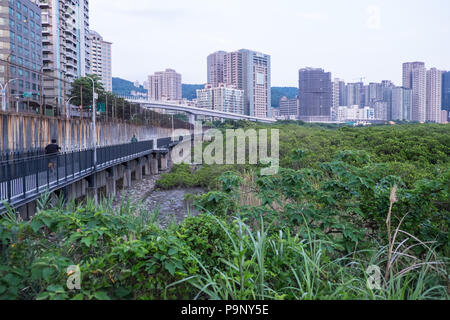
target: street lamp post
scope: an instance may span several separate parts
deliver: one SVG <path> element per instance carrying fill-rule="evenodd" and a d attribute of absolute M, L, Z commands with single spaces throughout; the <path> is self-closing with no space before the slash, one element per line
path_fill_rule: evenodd
<path fill-rule="evenodd" d="M 16 96 L 16 113 L 20 112 L 19 111 L 19 105 L 20 97 L 18 96 Z"/>
<path fill-rule="evenodd" d="M 96 170 L 97 162 L 97 144 L 96 125 L 96 119 L 95 96 L 95 80 L 90 77 L 86 77 L 92 81 L 92 85 L 93 93 L 92 91 L 93 96 L 92 107 L 92 125 L 91 123 L 92 128 L 93 146 L 93 150 L 94 156 L 93 154 L 94 160 L 94 170 Z"/>
<path fill-rule="evenodd" d="M 6 94 L 9 83 L 10 83 L 19 79 L 11 79 L 5 84 L 4 85 L 0 83 L 1 90 L 2 96 L 2 110 L 5 111 L 6 111 L 6 103 L 7 99 L 6 98 Z"/>
<path fill-rule="evenodd" d="M 78 98 L 75 96 L 70 98 L 65 102 L 66 114 L 66 118 L 69 119 L 70 119 L 70 101 L 73 99 Z"/>

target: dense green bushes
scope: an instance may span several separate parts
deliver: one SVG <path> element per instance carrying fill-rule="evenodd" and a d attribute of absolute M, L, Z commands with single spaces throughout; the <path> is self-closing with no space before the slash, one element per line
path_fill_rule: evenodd
<path fill-rule="evenodd" d="M 278 125 L 280 129 L 282 168 L 278 175 L 261 177 L 247 167 L 233 167 L 205 166 L 193 171 L 186 165 L 177 165 L 170 174 L 163 175 L 157 186 L 162 189 L 182 187 L 202 187 L 211 191 L 196 198 L 195 204 L 205 213 L 163 230 L 153 225 L 148 213 L 142 212 L 129 203 L 115 211 L 107 202 L 95 207 L 90 201 L 82 206 L 69 206 L 44 207 L 31 222 L 19 222 L 13 217 L 0 219 L 0 299 L 333 299 L 448 299 L 448 263 L 449 249 L 448 228 L 450 213 L 449 126 L 427 125 L 412 125 L 385 127 L 327 129 L 294 124 Z M 72 291 L 67 288 L 68 266 L 79 266 L 81 273 L 81 290 Z M 377 266 L 382 270 L 381 290 L 367 288 L 368 266 Z"/>
<path fill-rule="evenodd" d="M 84 207 L 75 207 L 46 209 L 38 214 L 32 222 L 19 222 L 12 219 L 1 219 L 0 237 L 2 245 L 0 275 L 0 299 L 239 299 L 439 299 L 448 298 L 445 287 L 446 275 L 442 263 L 432 259 L 434 252 L 430 250 L 426 259 L 409 261 L 409 265 L 398 256 L 398 264 L 389 278 L 383 281 L 383 290 L 370 290 L 366 284 L 367 279 L 366 268 L 372 264 L 383 266 L 387 248 L 383 245 L 354 251 L 352 255 L 341 255 L 339 245 L 318 238 L 314 230 L 305 229 L 306 233 L 295 234 L 286 227 L 274 225 L 269 217 L 252 220 L 249 215 L 236 213 L 238 217 L 220 218 L 207 214 L 185 220 L 183 224 L 162 231 L 153 225 L 143 226 L 133 214 L 133 208 L 123 216 L 115 215 L 110 207 L 104 205 L 97 208 L 89 204 Z M 67 273 L 67 266 L 78 265 L 81 272 L 81 290 L 69 290 L 65 284 L 71 273 Z M 402 269 L 424 260 L 424 264 L 416 270 L 401 273 Z"/>
<path fill-rule="evenodd" d="M 161 179 L 156 182 L 156 187 L 164 190 L 168 190 L 176 188 L 193 188 L 195 187 L 204 188 L 208 190 L 216 189 L 218 186 L 218 177 L 223 173 L 229 170 L 233 170 L 234 166 L 212 166 L 206 165 L 196 169 L 191 168 L 191 166 L 187 164 L 175 164 L 170 173 L 162 174 Z"/>

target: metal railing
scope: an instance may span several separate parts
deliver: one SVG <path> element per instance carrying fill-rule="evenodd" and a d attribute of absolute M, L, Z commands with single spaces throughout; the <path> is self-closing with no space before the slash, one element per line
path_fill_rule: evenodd
<path fill-rule="evenodd" d="M 97 148 L 97 163 L 94 167 L 94 153 L 93 149 L 88 149 L 51 155 L 41 155 L 14 159 L 0 162 L 0 213 L 5 209 L 4 202 L 16 207 L 27 203 L 39 197 L 42 193 L 59 189 L 93 174 L 118 164 L 138 158 L 152 153 L 154 149 L 153 140 L 116 145 Z M 172 146 L 172 138 L 163 138 L 157 140 L 157 147 L 160 148 Z"/>

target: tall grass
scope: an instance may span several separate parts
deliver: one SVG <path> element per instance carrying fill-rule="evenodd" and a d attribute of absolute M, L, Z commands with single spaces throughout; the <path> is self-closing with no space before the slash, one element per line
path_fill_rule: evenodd
<path fill-rule="evenodd" d="M 264 222 L 262 217 L 259 230 L 253 230 L 243 221 L 239 217 L 235 218 L 236 229 L 231 229 L 220 220 L 212 216 L 226 234 L 233 246 L 232 259 L 221 261 L 225 267 L 208 268 L 197 255 L 192 254 L 192 258 L 196 260 L 201 271 L 197 276 L 191 277 L 170 285 L 168 288 L 188 281 L 198 291 L 194 299 L 233 300 L 259 300 L 270 299 L 325 300 L 352 299 L 377 300 L 402 300 L 449 299 L 446 285 L 448 260 L 438 259 L 435 250 L 422 242 L 415 245 L 426 245 L 428 252 L 424 260 L 407 253 L 414 245 L 410 245 L 401 252 L 398 248 L 406 244 L 392 235 L 390 244 L 375 249 L 357 251 L 347 256 L 330 259 L 327 251 L 331 243 L 318 239 L 309 231 L 307 238 L 300 240 L 297 235 L 291 236 L 289 232 L 279 230 L 276 238 L 264 228 Z M 386 266 L 390 257 L 390 272 L 387 278 L 380 276 L 381 290 L 369 289 L 367 269 L 370 265 Z M 290 261 L 289 259 L 296 262 L 289 266 L 289 275 L 283 279 L 284 287 L 274 288 L 273 276 L 269 277 L 272 271 L 269 266 L 273 266 L 274 261 Z M 397 248 L 389 252 L 389 248 Z"/>

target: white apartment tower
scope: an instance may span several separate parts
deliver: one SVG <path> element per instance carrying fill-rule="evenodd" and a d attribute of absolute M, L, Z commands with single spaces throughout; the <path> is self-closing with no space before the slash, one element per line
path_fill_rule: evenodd
<path fill-rule="evenodd" d="M 148 81 L 149 85 L 149 99 L 156 101 L 178 101 L 182 100 L 182 76 L 172 69 L 167 69 L 161 72 L 157 72 L 153 75 L 149 77 Z"/>
<path fill-rule="evenodd" d="M 425 122 L 427 117 L 426 110 L 427 101 L 426 96 L 426 82 L 427 74 L 424 62 L 413 62 L 409 63 L 403 63 L 403 87 L 407 88 L 412 90 L 412 109 L 411 120 L 419 122 Z"/>
<path fill-rule="evenodd" d="M 65 96 L 64 91 L 67 93 L 70 88 L 70 83 L 77 78 L 84 76 L 90 71 L 89 24 L 89 0 L 33 0 L 41 9 L 43 57 L 44 87 L 44 93 L 47 101 L 56 99 L 57 105 L 63 105 Z M 66 82 L 58 80 L 62 78 Z"/>
<path fill-rule="evenodd" d="M 333 80 L 332 87 L 332 107 L 335 108 L 339 107 L 340 105 L 341 100 L 342 102 L 341 95 L 344 93 L 340 91 L 342 87 L 341 83 L 342 85 L 343 80 L 337 78 Z"/>
<path fill-rule="evenodd" d="M 214 87 L 210 84 L 207 84 L 204 89 L 197 90 L 197 107 L 202 108 L 224 112 L 242 114 L 244 114 L 244 91 L 236 88 L 232 86 L 227 86 L 221 83 L 218 87 Z"/>
<path fill-rule="evenodd" d="M 431 68 L 431 69 L 427 71 L 426 94 L 427 97 L 426 102 L 426 120 L 432 122 L 441 123 L 442 109 L 442 72 L 435 68 Z"/>
<path fill-rule="evenodd" d="M 105 90 L 112 93 L 112 53 L 111 49 L 112 43 L 103 40 L 102 36 L 96 32 L 91 30 L 90 33 L 90 51 L 91 63 L 90 74 L 94 74 L 99 76 L 103 85 Z"/>

